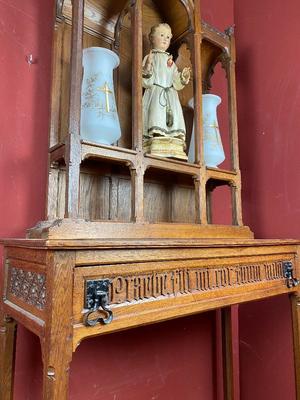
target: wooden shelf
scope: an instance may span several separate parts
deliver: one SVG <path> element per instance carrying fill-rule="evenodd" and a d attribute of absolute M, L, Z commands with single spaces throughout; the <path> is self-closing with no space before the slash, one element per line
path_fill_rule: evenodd
<path fill-rule="evenodd" d="M 109 146 L 83 141 L 81 143 L 81 160 L 92 158 L 106 159 L 128 163 L 135 164 L 137 152 L 134 150 L 122 148 L 115 146 Z M 182 161 L 153 156 L 154 155 L 144 154 L 144 161 L 145 169 L 154 168 L 190 175 L 198 175 L 200 166 L 197 164 L 192 164 Z M 65 158 L 65 144 L 60 144 L 50 148 L 50 159 L 51 163 L 61 160 Z"/>
<path fill-rule="evenodd" d="M 211 179 L 218 180 L 226 182 L 236 182 L 236 181 L 238 178 L 239 174 L 235 171 L 222 170 L 217 168 L 206 167 L 206 176 L 207 180 Z"/>
<path fill-rule="evenodd" d="M 136 151 L 130 149 L 122 148 L 115 146 L 109 146 L 83 141 L 81 143 L 81 158 L 82 160 L 90 158 L 100 158 L 112 160 L 117 161 L 129 162 L 134 164 L 135 160 L 135 157 L 137 153 Z"/>
<path fill-rule="evenodd" d="M 175 160 L 164 158 L 154 156 L 149 154 L 145 154 L 145 159 L 146 168 L 156 168 L 169 171 L 173 171 L 179 173 L 191 175 L 198 175 L 200 166 L 196 164 L 192 164 L 182 161 Z"/>
<path fill-rule="evenodd" d="M 83 141 L 81 143 L 81 159 L 82 161 L 86 159 L 93 158 L 107 159 L 110 160 L 117 161 L 134 164 L 135 158 L 137 152 L 133 150 L 122 148 L 115 146 L 109 146 Z M 50 161 L 51 163 L 65 158 L 65 144 L 60 144 L 51 148 L 50 149 Z"/>
<path fill-rule="evenodd" d="M 128 163 L 135 165 L 137 152 L 134 150 L 122 148 L 115 146 L 110 146 L 82 141 L 81 144 L 81 160 L 92 158 L 104 159 Z M 182 161 L 169 159 L 151 155 L 146 153 L 144 156 L 144 161 L 145 169 L 154 168 L 169 171 L 176 172 L 180 174 L 192 175 L 199 176 L 200 164 L 192 164 Z M 238 177 L 238 175 L 236 171 L 223 170 L 218 168 L 206 167 L 206 180 L 213 179 L 228 182 L 235 182 Z M 51 163 L 65 159 L 65 144 L 60 144 L 51 148 L 50 149 L 50 159 Z"/>

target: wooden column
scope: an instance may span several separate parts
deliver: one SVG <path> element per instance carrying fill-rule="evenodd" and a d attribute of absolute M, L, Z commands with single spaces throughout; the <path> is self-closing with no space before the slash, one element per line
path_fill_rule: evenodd
<path fill-rule="evenodd" d="M 243 226 L 242 214 L 242 210 L 241 189 L 241 180 L 240 177 L 237 183 L 231 183 L 230 187 L 231 187 L 232 210 L 232 224 L 235 225 Z"/>
<path fill-rule="evenodd" d="M 211 185 L 208 185 L 206 192 L 206 203 L 207 219 L 207 223 L 211 224 L 212 222 L 212 193 L 215 187 Z"/>
<path fill-rule="evenodd" d="M 206 200 L 207 202 L 206 183 L 206 178 L 205 167 L 201 167 L 199 172 L 199 176 L 194 179 L 195 191 L 195 209 L 196 221 L 194 222 L 201 224 L 207 224 L 207 207 Z"/>
<path fill-rule="evenodd" d="M 137 161 L 140 165 L 136 168 L 130 168 L 131 176 L 131 218 L 132 222 L 144 222 L 144 170 L 138 157 Z"/>
<path fill-rule="evenodd" d="M 79 182 L 81 155 L 80 132 L 81 95 L 82 67 L 82 53 L 83 31 L 84 5 L 84 0 L 73 0 L 72 9 L 72 36 L 71 47 L 70 86 L 69 115 L 68 124 L 69 131 L 67 136 L 65 149 L 66 167 L 66 191 L 65 218 L 78 218 L 79 196 Z"/>
<path fill-rule="evenodd" d="M 203 141 L 202 105 L 202 78 L 201 55 L 202 34 L 201 19 L 201 13 L 200 0 L 194 0 L 194 24 L 193 47 L 193 64 L 194 86 L 194 127 L 195 149 L 195 163 L 200 164 L 199 176 L 195 180 L 195 189 L 196 223 L 207 224 L 206 197 L 206 170 L 204 164 Z"/>
<path fill-rule="evenodd" d="M 10 318 L 6 318 L 2 311 L 0 310 L 0 373 L 0 400 L 13 400 L 13 391 L 15 355 L 16 329 L 16 322 Z"/>
<path fill-rule="evenodd" d="M 75 257 L 73 252 L 62 252 L 51 253 L 48 257 L 47 268 L 48 272 L 47 277 L 47 304 L 46 313 L 47 317 L 45 329 L 45 335 L 41 342 L 43 362 L 43 400 L 68 400 L 69 373 L 69 369 L 72 356 L 72 319 L 73 311 L 72 307 L 73 303 L 73 268 L 75 264 Z"/>
<path fill-rule="evenodd" d="M 242 226 L 243 224 L 242 218 L 241 197 L 241 184 L 239 164 L 238 132 L 237 121 L 237 113 L 236 90 L 236 85 L 235 68 L 236 58 L 235 41 L 233 28 L 229 28 L 226 32 L 230 37 L 230 54 L 224 54 L 226 76 L 227 74 L 228 90 L 229 118 L 229 126 L 231 149 L 231 154 L 232 166 L 239 176 L 239 183 L 233 186 L 232 187 L 232 200 L 234 213 L 233 218 L 233 223 Z"/>
<path fill-rule="evenodd" d="M 230 36 L 230 43 L 231 41 L 230 50 L 230 54 L 225 54 L 224 58 L 225 58 L 227 78 L 228 83 L 229 117 L 229 126 L 231 141 L 231 154 L 233 169 L 237 171 L 239 170 L 239 158 L 238 139 L 237 116 L 236 91 L 235 65 L 236 61 L 235 40 L 233 34 L 233 28 L 230 28 L 227 32 Z"/>
<path fill-rule="evenodd" d="M 142 101 L 143 92 L 142 91 L 142 69 L 143 47 L 142 21 L 143 5 L 143 0 L 132 0 L 132 43 L 133 47 L 132 80 L 132 121 L 133 147 L 137 152 L 135 165 L 131 169 L 131 174 L 132 202 L 131 200 L 132 208 L 131 219 L 135 222 L 142 222 L 144 219 L 144 176 L 143 153 L 143 124 Z"/>
<path fill-rule="evenodd" d="M 138 150 L 142 149 L 143 121 L 142 112 L 142 64 L 143 52 L 142 29 L 142 12 L 143 0 L 135 0 L 132 9 L 132 49 L 133 53 L 132 70 L 132 119 L 133 141 L 134 149 Z"/>
<path fill-rule="evenodd" d="M 14 373 L 15 357 L 16 335 L 16 322 L 11 318 L 5 315 L 4 310 L 4 304 L 6 288 L 7 270 L 7 264 L 5 263 L 2 274 L 0 274 L 1 279 L 0 292 L 0 362 L 0 400 L 13 400 L 13 391 Z"/>
<path fill-rule="evenodd" d="M 195 144 L 195 162 L 199 164 L 200 162 L 203 166 L 203 145 L 202 102 L 202 79 L 201 56 L 201 50 L 202 36 L 201 21 L 200 0 L 194 0 L 194 28 L 193 45 L 194 49 L 193 54 L 193 64 L 194 86 L 194 122 Z"/>

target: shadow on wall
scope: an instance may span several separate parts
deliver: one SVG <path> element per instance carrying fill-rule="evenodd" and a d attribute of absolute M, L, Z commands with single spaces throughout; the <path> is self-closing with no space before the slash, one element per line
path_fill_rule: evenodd
<path fill-rule="evenodd" d="M 255 217 L 255 229 L 260 232 L 260 228 L 263 223 L 260 193 L 257 189 L 260 185 L 260 181 L 261 177 L 258 166 L 259 158 L 256 149 L 258 145 L 257 140 L 257 106 L 254 77 L 251 73 L 253 67 L 252 63 L 253 57 L 251 48 L 243 48 L 237 55 L 236 69 L 237 85 L 238 132 L 239 140 L 239 154 L 242 184 L 243 223 L 251 228 Z M 238 30 L 236 34 L 238 42 Z"/>

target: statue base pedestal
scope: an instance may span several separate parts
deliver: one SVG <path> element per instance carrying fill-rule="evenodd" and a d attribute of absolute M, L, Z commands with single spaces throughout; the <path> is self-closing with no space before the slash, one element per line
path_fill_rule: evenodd
<path fill-rule="evenodd" d="M 144 151 L 149 154 L 162 157 L 179 159 L 182 160 L 187 160 L 188 157 L 184 151 L 185 143 L 182 139 L 175 138 L 169 137 L 154 137 L 144 141 L 143 146 Z"/>

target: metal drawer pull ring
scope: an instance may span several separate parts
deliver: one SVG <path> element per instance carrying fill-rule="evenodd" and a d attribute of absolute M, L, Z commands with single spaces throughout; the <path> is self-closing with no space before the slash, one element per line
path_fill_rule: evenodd
<path fill-rule="evenodd" d="M 108 299 L 109 287 L 112 281 L 108 279 L 102 280 L 92 280 L 86 281 L 86 286 L 85 305 L 89 311 L 84 314 L 83 321 L 84 325 L 92 327 L 100 323 L 107 325 L 112 322 L 113 318 L 113 313 L 108 307 Z M 106 317 L 100 317 L 93 319 L 89 319 L 90 315 L 98 311 L 103 311 L 107 314 Z"/>

